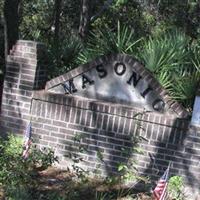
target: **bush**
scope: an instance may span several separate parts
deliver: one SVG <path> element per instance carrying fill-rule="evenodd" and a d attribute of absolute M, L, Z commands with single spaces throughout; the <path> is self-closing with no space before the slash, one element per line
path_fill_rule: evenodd
<path fill-rule="evenodd" d="M 77 61 L 77 57 L 82 49 L 82 44 L 78 37 L 74 36 L 71 36 L 66 39 L 59 44 L 53 44 L 49 46 L 49 57 L 51 60 L 52 65 L 49 66 L 48 74 L 48 78 L 50 79 L 68 72 L 68 71 L 73 69 L 74 68 L 79 64 Z"/>
<path fill-rule="evenodd" d="M 183 191 L 184 186 L 183 182 L 183 178 L 179 176 L 172 176 L 169 181 L 169 185 L 168 185 L 170 197 L 173 199 L 178 200 L 184 200 L 185 198 Z"/>
<path fill-rule="evenodd" d="M 58 159 L 54 156 L 54 152 L 52 150 L 46 149 L 43 152 L 35 147 L 31 147 L 29 156 L 26 160 L 22 158 L 22 140 L 19 138 L 12 135 L 9 135 L 7 139 L 3 138 L 0 138 L 0 185 L 4 190 L 6 197 L 9 197 L 9 199 L 22 199 L 26 199 L 32 194 L 28 191 L 32 188 L 36 187 L 35 178 L 33 177 L 37 175 L 37 171 L 41 169 L 45 169 L 49 166 L 53 164 Z M 16 196 L 16 192 L 18 195 L 19 197 Z"/>
<path fill-rule="evenodd" d="M 81 64 L 86 63 L 97 57 L 101 55 L 104 55 L 112 53 L 118 53 L 135 54 L 137 51 L 139 45 L 142 38 L 137 38 L 134 33 L 129 27 L 122 25 L 118 21 L 117 25 L 117 29 L 116 30 L 112 30 L 106 26 L 102 29 L 98 29 L 93 32 L 91 32 L 86 45 L 85 47 L 80 53 L 77 59 L 78 59 Z"/>
<path fill-rule="evenodd" d="M 162 35 L 150 38 L 145 40 L 141 51 L 139 56 L 145 65 L 153 74 L 158 80 L 163 87 L 168 90 L 169 93 L 172 98 L 178 101 L 186 108 L 190 111 L 192 107 L 196 91 L 197 86 L 200 79 L 200 75 L 198 55 L 198 45 L 192 48 L 190 38 L 180 31 L 176 30 L 177 31 L 170 31 Z"/>

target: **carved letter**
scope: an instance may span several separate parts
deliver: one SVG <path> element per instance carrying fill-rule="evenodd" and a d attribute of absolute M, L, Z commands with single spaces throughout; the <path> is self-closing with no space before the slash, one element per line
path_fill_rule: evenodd
<path fill-rule="evenodd" d="M 73 79 L 70 79 L 67 84 L 67 82 L 60 84 L 63 86 L 65 93 L 66 94 L 68 94 L 71 93 L 69 94 L 77 92 L 77 88 L 76 90 L 75 86 L 73 82 Z"/>
<path fill-rule="evenodd" d="M 98 65 L 96 67 L 97 72 L 99 72 L 99 78 L 103 78 L 106 77 L 107 73 L 107 72 L 103 66 L 102 64 Z"/>
<path fill-rule="evenodd" d="M 124 63 L 116 63 L 114 67 L 115 73 L 120 76 L 124 74 L 126 70 L 126 67 Z"/>
<path fill-rule="evenodd" d="M 133 72 L 130 78 L 127 82 L 130 86 L 132 82 L 134 87 L 138 84 L 138 83 L 141 78 L 141 76 L 137 74 L 137 73 L 133 71 Z"/>
<path fill-rule="evenodd" d="M 143 98 L 145 98 L 146 95 L 151 91 L 153 90 L 151 89 L 153 88 L 149 87 L 146 89 L 141 93 L 140 93 Z"/>
<path fill-rule="evenodd" d="M 82 77 L 82 87 L 83 89 L 86 88 L 86 84 L 89 83 L 89 85 L 95 84 L 94 83 L 94 81 L 90 79 L 87 75 L 83 74 Z"/>
<path fill-rule="evenodd" d="M 158 99 L 154 100 L 154 102 L 152 104 L 153 109 L 157 111 L 163 111 L 165 104 L 163 101 L 164 100 Z"/>

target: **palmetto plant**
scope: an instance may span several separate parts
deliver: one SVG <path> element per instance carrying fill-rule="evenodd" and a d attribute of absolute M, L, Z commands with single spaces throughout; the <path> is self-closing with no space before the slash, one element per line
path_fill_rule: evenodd
<path fill-rule="evenodd" d="M 78 37 L 72 36 L 71 37 L 69 36 L 66 40 L 59 44 L 54 44 L 49 48 L 49 52 L 52 64 L 54 65 L 49 67 L 51 67 L 51 69 L 49 69 L 49 78 L 51 78 L 62 74 L 72 69 L 78 65 L 77 61 L 77 57 L 82 48 L 82 44 Z"/>
<path fill-rule="evenodd" d="M 106 27 L 102 30 L 99 29 L 94 32 L 92 32 L 89 38 L 89 40 L 87 44 L 86 49 L 84 49 L 79 56 L 80 63 L 84 63 L 90 60 L 99 55 L 103 55 L 111 53 L 121 53 L 134 54 L 134 52 L 138 52 L 136 50 L 142 38 L 139 39 L 135 37 L 133 30 L 130 29 L 126 26 L 122 26 L 118 21 L 117 30 L 112 30 L 107 27 Z"/>
<path fill-rule="evenodd" d="M 112 30 L 106 27 L 102 30 L 96 30 L 95 32 L 91 32 L 87 42 L 83 47 L 78 40 L 70 42 L 65 46 L 65 52 L 61 58 L 64 62 L 65 66 L 60 69 L 62 73 L 67 71 L 76 65 L 85 63 L 101 55 L 105 55 L 111 53 L 124 53 L 133 55 L 141 60 L 149 70 L 159 81 L 162 86 L 167 89 L 172 98 L 177 100 L 190 110 L 192 106 L 198 83 L 200 80 L 200 40 L 193 44 L 191 44 L 190 38 L 183 33 L 177 30 L 163 33 L 163 35 L 146 38 L 136 38 L 134 32 L 126 26 L 122 26 L 119 21 L 116 30 Z"/>
<path fill-rule="evenodd" d="M 142 49 L 139 56 L 144 63 L 146 67 L 150 70 L 159 81 L 164 88 L 166 88 L 172 97 L 180 102 L 187 108 L 191 108 L 196 91 L 197 85 L 200 79 L 200 73 L 198 69 L 200 62 L 196 62 L 198 60 L 193 58 L 198 58 L 197 52 L 192 50 L 189 38 L 184 34 L 176 30 L 172 32 L 166 33 L 162 36 L 154 38 L 151 37 L 144 42 Z"/>
<path fill-rule="evenodd" d="M 177 31 L 174 32 L 166 33 L 162 36 L 159 36 L 155 38 L 151 37 L 145 41 L 144 42 L 142 50 L 140 54 L 140 57 L 144 62 L 149 70 L 155 74 L 159 74 L 161 70 L 162 71 L 172 71 L 180 73 L 180 69 L 181 69 L 186 67 L 188 63 L 189 51 L 188 52 L 189 39 L 183 34 Z"/>
<path fill-rule="evenodd" d="M 174 82 L 177 83 L 173 85 L 173 89 L 171 93 L 171 94 L 174 98 L 175 99 L 182 103 L 184 106 L 190 109 L 191 109 L 192 105 L 196 92 L 200 79 L 200 72 L 196 71 L 198 72 L 195 72 L 189 76 L 186 76 L 178 77 L 176 81 Z"/>

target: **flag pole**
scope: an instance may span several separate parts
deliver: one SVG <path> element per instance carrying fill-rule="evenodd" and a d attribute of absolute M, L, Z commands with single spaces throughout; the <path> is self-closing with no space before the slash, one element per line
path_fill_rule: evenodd
<path fill-rule="evenodd" d="M 32 117 L 32 106 L 33 98 L 31 98 L 31 102 L 29 112 L 30 115 L 29 124 L 28 124 L 24 133 L 23 149 L 22 156 L 25 159 L 27 159 L 29 155 L 29 150 L 31 145 L 32 139 L 31 141 L 32 129 L 32 123 L 31 125 Z"/>
<path fill-rule="evenodd" d="M 153 191 L 153 196 L 155 200 L 165 200 L 167 196 L 167 189 L 169 177 L 169 170 L 171 165 L 171 161 L 170 161 L 167 168 L 164 173 L 160 178 L 154 190 Z"/>
<path fill-rule="evenodd" d="M 30 120 L 29 120 L 31 123 L 32 119 L 32 109 L 33 97 L 31 99 L 30 109 L 29 110 Z"/>

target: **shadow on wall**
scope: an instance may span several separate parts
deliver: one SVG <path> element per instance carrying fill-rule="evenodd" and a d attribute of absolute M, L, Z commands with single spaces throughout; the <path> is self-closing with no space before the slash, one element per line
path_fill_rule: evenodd
<path fill-rule="evenodd" d="M 67 150 L 71 152 L 64 156 L 72 158 L 77 163 L 82 162 L 90 171 L 92 170 L 97 174 L 103 171 L 104 175 L 109 175 L 123 174 L 125 171 L 130 172 L 132 166 L 133 168 L 133 172 L 137 172 L 134 167 L 138 168 L 138 173 L 145 176 L 151 177 L 151 180 L 158 180 L 166 169 L 170 161 L 172 162 L 170 172 L 170 176 L 177 175 L 184 177 L 186 184 L 194 188 L 199 185 L 199 178 L 197 174 L 199 170 L 197 166 L 200 159 L 199 153 L 198 146 L 200 146 L 200 139 L 197 132 L 188 128 L 188 120 L 176 119 L 170 127 L 160 123 L 153 125 L 146 121 L 141 121 L 144 119 L 143 115 L 134 116 L 128 119 L 120 116 L 103 113 L 91 112 L 88 117 L 80 118 L 75 123 L 79 125 L 70 125 L 68 126 L 75 129 L 79 128 L 79 131 L 75 131 L 75 135 L 70 137 L 74 142 L 70 143 L 66 142 Z M 139 155 L 140 150 L 137 144 L 141 147 L 143 154 Z M 97 106 L 94 102 L 91 106 Z M 81 112 L 79 109 L 75 112 Z M 90 117 L 93 121 L 89 121 Z M 145 140 L 141 140 L 141 138 L 145 138 Z M 136 161 L 136 165 L 133 161 Z"/>
<path fill-rule="evenodd" d="M 107 113 L 109 108 L 110 107 L 106 106 L 104 112 L 96 112 L 98 106 L 101 107 L 105 106 L 91 101 L 90 106 L 91 110 L 72 109 L 71 112 L 67 112 L 68 117 L 76 116 L 76 118 L 71 120 L 75 123 L 69 123 L 67 127 L 75 131 L 72 133 L 68 132 L 66 137 L 68 141 L 65 140 L 65 149 L 67 152 L 64 156 L 73 160 L 75 169 L 84 171 L 84 167 L 75 167 L 79 164 L 83 164 L 87 169 L 87 170 L 95 172 L 97 174 L 103 174 L 108 176 L 115 175 L 125 175 L 130 176 L 136 174 L 136 165 L 135 163 L 137 159 L 136 152 L 140 152 L 139 144 L 142 139 L 140 133 L 142 130 L 141 124 L 139 120 L 143 117 L 143 113 L 136 113 L 132 116 L 126 118 L 121 115 L 115 113 L 114 109 L 110 108 L 110 114 Z M 125 109 L 124 112 L 128 112 Z M 101 110 L 103 108 L 98 108 Z"/>
<path fill-rule="evenodd" d="M 200 134 L 197 130 L 189 128 L 189 121 L 182 119 L 176 119 L 171 127 L 165 127 L 171 129 L 168 135 L 162 132 L 158 132 L 157 140 L 152 140 L 148 143 L 155 146 L 153 151 L 149 149 L 150 145 L 142 145 L 145 151 L 145 155 L 149 157 L 150 161 L 145 170 L 140 173 L 150 176 L 150 179 L 156 181 L 162 176 L 164 172 L 167 168 L 171 161 L 170 173 L 170 177 L 175 176 L 179 176 L 183 177 L 185 182 L 186 186 L 190 187 L 190 191 L 185 191 L 193 194 L 196 192 L 199 187 L 200 181 L 199 171 L 200 167 L 199 164 L 200 158 L 199 154 L 200 142 Z M 155 129 L 153 135 L 155 135 L 158 129 L 154 125 Z"/>
<path fill-rule="evenodd" d="M 13 134 L 14 133 L 18 133 L 20 129 L 21 130 L 25 128 L 24 123 L 23 125 L 22 115 L 20 107 L 22 106 L 22 102 L 20 100 L 18 96 L 24 95 L 24 93 L 20 90 L 18 90 L 19 85 L 18 84 L 19 77 L 20 75 L 19 70 L 20 72 L 20 64 L 16 63 L 10 63 L 8 62 L 7 64 L 5 77 L 4 82 L 4 87 L 1 87 L 5 90 L 2 96 L 1 113 L 2 117 L 1 123 L 2 129 L 1 128 L 2 133 L 0 134 L 4 135 L 8 132 L 10 133 L 12 129 Z M 17 96 L 16 94 L 16 90 L 18 94 Z"/>
<path fill-rule="evenodd" d="M 44 89 L 47 77 L 46 72 L 48 63 L 48 59 L 46 50 L 44 45 L 42 44 L 29 41 L 25 41 L 19 40 L 13 47 L 10 54 L 7 58 L 5 79 L 4 82 L 2 103 L 1 112 L 1 123 L 3 135 L 7 132 L 11 132 L 15 134 L 22 134 L 26 128 L 26 126 L 30 119 L 30 112 L 32 101 L 32 95 L 34 90 Z"/>
<path fill-rule="evenodd" d="M 135 170 L 133 162 L 134 161 L 132 155 L 138 150 L 139 152 L 138 144 L 141 137 L 139 137 L 140 125 L 138 119 L 142 115 L 137 114 L 127 119 L 121 116 L 116 114 L 107 114 L 109 107 L 105 107 L 105 112 L 95 112 L 97 106 L 103 107 L 103 105 L 97 104 L 95 102 L 91 102 L 90 105 L 91 111 L 78 109 L 71 110 L 71 113 L 67 113 L 70 117 L 75 116 L 80 116 L 75 118 L 74 124 L 68 124 L 68 128 L 75 130 L 71 135 L 67 134 L 68 140 L 71 140 L 65 142 L 65 149 L 69 152 L 63 156 L 73 160 L 77 164 L 81 163 L 89 169 L 89 171 L 93 171 L 97 174 L 102 174 L 110 176 L 111 175 L 121 174 L 131 169 Z M 81 167 L 78 169 L 82 170 Z"/>

